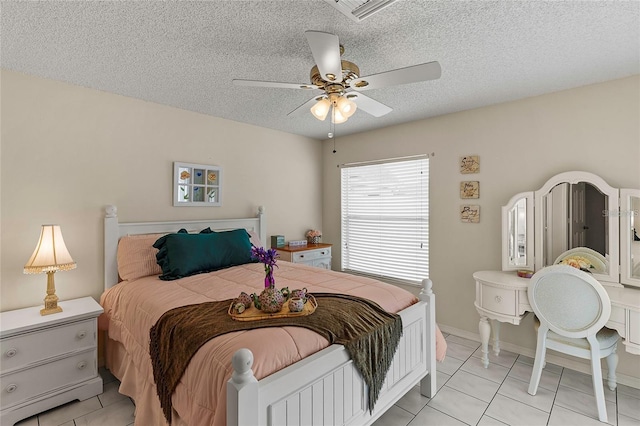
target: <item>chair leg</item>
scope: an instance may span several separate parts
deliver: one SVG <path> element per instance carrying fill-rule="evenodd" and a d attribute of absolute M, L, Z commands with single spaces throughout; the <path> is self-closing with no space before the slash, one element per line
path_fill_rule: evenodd
<path fill-rule="evenodd" d="M 546 346 L 546 338 L 547 330 L 538 329 L 537 340 L 536 352 L 533 369 L 528 390 L 529 395 L 536 395 L 542 372 L 542 369 L 545 362 Z"/>
<path fill-rule="evenodd" d="M 592 378 L 599 420 L 605 424 L 608 420 L 606 409 L 603 386 L 599 346 L 594 336 L 587 337 L 591 345 L 591 356 Z"/>
<path fill-rule="evenodd" d="M 607 366 L 608 370 L 608 382 L 607 382 L 609 389 L 613 391 L 616 389 L 617 385 L 616 369 L 618 364 L 618 360 L 617 347 L 616 347 L 611 354 L 606 357 Z"/>

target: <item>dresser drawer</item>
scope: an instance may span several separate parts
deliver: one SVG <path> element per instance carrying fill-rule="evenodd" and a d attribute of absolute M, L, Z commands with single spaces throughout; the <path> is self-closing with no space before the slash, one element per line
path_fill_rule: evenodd
<path fill-rule="evenodd" d="M 32 368 L 18 371 L 0 376 L 0 394 L 1 408 L 5 409 L 28 399 L 36 398 L 40 395 L 58 388 L 71 386 L 97 376 L 97 368 L 96 364 L 97 350 L 93 349 L 76 355 Z"/>
<path fill-rule="evenodd" d="M 293 263 L 301 263 L 306 262 L 325 257 L 331 257 L 331 248 L 329 247 L 327 248 L 318 249 L 312 250 L 308 250 L 300 252 L 293 253 Z"/>
<path fill-rule="evenodd" d="M 10 338 L 0 340 L 0 369 L 2 374 L 17 368 L 23 367 L 35 362 L 39 362 L 62 354 L 91 348 L 96 346 L 96 319 L 90 319 L 48 329 L 42 329 L 38 331 L 24 334 Z"/>
<path fill-rule="evenodd" d="M 480 289 L 481 293 L 481 306 L 485 309 L 498 313 L 508 315 L 516 315 L 517 306 L 516 303 L 516 290 L 513 290 L 498 288 L 482 284 Z"/>

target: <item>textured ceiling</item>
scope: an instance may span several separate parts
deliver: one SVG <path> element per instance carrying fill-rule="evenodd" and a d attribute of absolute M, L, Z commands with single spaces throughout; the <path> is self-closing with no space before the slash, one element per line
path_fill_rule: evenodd
<path fill-rule="evenodd" d="M 363 76 L 435 60 L 442 65 L 442 77 L 438 80 L 367 91 L 366 95 L 394 108 L 390 114 L 377 119 L 360 110 L 344 124 L 335 125 L 338 136 L 595 83 L 640 74 L 640 1 L 442 1 L 400 0 L 361 22 L 354 22 L 322 0 L 282 0 L 276 1 L 122 2 L 25 2 L 1 1 L 1 64 L 3 68 L 229 119 L 325 140 L 331 124 L 316 120 L 310 113 L 293 116 L 287 114 L 314 96 L 310 91 L 232 86 L 232 78 L 307 83 L 314 62 L 303 32 L 309 29 L 337 34 L 345 48 L 343 58 L 357 63 Z"/>

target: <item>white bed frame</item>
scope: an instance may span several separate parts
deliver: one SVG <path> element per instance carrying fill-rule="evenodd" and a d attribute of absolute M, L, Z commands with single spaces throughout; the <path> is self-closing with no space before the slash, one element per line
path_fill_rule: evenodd
<path fill-rule="evenodd" d="M 436 381 L 435 336 L 435 298 L 430 280 L 425 278 L 418 302 L 400 312 L 403 324 L 403 334 L 379 397 L 372 412 L 368 412 L 366 385 L 350 359 L 344 346 L 335 344 L 259 381 L 254 377 L 252 369 L 253 355 L 248 349 L 241 349 L 233 355 L 234 372 L 227 385 L 227 426 L 283 425 L 349 425 L 366 426 L 372 423 L 412 388 L 419 384 L 421 394 L 427 397 L 433 397 L 437 391 Z M 105 210 L 105 289 L 118 284 L 117 259 L 117 247 L 119 238 L 126 235 L 171 232 L 184 228 L 191 232 L 197 232 L 209 226 L 212 230 L 225 230 L 243 228 L 256 232 L 264 244 L 266 240 L 266 222 L 264 210 L 261 206 L 256 217 L 235 219 L 191 221 L 118 223 L 116 206 L 108 206 Z"/>

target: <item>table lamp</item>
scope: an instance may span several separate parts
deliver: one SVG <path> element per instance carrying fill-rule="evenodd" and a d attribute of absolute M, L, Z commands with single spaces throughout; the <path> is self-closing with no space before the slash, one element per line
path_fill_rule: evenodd
<path fill-rule="evenodd" d="M 43 225 L 38 243 L 31 257 L 24 267 L 24 274 L 35 274 L 45 272 L 47 273 L 47 294 L 44 299 L 45 305 L 40 314 L 45 315 L 62 312 L 62 308 L 57 305 L 58 299 L 55 293 L 54 273 L 58 270 L 70 270 L 76 268 L 76 264 L 71 257 L 65 245 L 59 225 Z"/>

